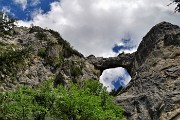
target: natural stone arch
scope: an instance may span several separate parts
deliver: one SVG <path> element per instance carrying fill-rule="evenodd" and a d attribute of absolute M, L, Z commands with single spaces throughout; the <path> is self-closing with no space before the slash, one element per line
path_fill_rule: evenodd
<path fill-rule="evenodd" d="M 130 54 L 131 53 L 126 54 L 122 53 L 120 54 L 116 57 L 102 58 L 104 57 L 96 57 L 92 55 L 88 56 L 87 58 L 89 62 L 90 63 L 94 65 L 96 69 L 100 70 L 101 71 L 101 75 L 103 71 L 107 69 L 121 67 L 125 68 L 130 75 L 131 77 L 132 73 L 132 66 L 134 59 L 134 53 Z"/>
<path fill-rule="evenodd" d="M 104 57 L 96 57 L 93 55 L 88 56 L 87 58 L 88 62 L 94 65 L 95 69 L 100 70 L 100 75 L 99 77 L 104 73 L 102 72 L 108 69 L 111 69 L 120 67 L 125 69 L 130 76 L 131 78 L 134 74 L 133 71 L 134 73 L 133 67 L 134 57 L 135 53 L 130 54 L 130 53 L 125 54 L 123 53 L 122 53 L 120 54 L 116 57 L 102 58 Z M 112 95 L 113 93 L 114 95 L 118 93 L 122 88 L 123 87 L 120 87 L 116 90 L 112 91 Z"/>
<path fill-rule="evenodd" d="M 180 119 L 180 104 L 179 106 L 180 90 L 179 86 L 180 80 L 180 53 L 179 55 L 180 47 L 180 27 L 166 22 L 162 22 L 153 27 L 147 34 L 143 39 L 138 48 L 136 52 L 132 54 L 121 54 L 117 57 L 105 58 L 97 58 L 93 56 L 89 56 L 89 61 L 94 65 L 96 69 L 103 71 L 106 69 L 116 67 L 123 67 L 127 69 L 132 78 L 130 82 L 127 87 L 118 94 L 115 100 L 119 105 L 123 106 L 125 111 L 124 114 L 128 120 L 136 119 L 145 120 L 162 120 L 167 119 L 171 120 Z"/>

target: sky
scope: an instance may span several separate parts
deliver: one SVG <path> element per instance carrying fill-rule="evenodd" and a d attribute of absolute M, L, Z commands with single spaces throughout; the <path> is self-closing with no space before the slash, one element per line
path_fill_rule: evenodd
<path fill-rule="evenodd" d="M 153 26 L 163 21 L 167 21 L 180 26 L 180 13 L 174 13 L 175 5 L 167 6 L 171 1 L 169 0 L 0 0 L 0 10 L 1 10 L 18 19 L 19 19 L 18 25 L 23 26 L 30 26 L 31 24 L 40 26 L 44 28 L 52 29 L 58 31 L 64 39 L 68 41 L 72 46 L 80 52 L 87 56 L 92 54 L 96 56 L 101 56 L 105 57 L 116 56 L 121 52 L 130 53 L 135 52 L 137 48 L 143 37 Z M 119 85 L 123 86 L 125 82 L 126 85 L 130 79 L 127 72 L 122 68 L 116 68 L 116 69 L 104 71 L 104 72 L 100 78 L 100 82 L 107 86 L 109 91 L 115 88 Z"/>

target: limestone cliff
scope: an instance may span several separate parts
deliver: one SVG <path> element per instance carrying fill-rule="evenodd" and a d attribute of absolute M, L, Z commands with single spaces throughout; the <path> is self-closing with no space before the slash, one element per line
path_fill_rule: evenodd
<path fill-rule="evenodd" d="M 158 24 L 151 29 L 143 39 L 138 48 L 137 52 L 134 53 L 134 61 L 133 59 L 130 72 L 132 79 L 128 86 L 117 96 L 116 100 L 119 104 L 124 106 L 126 113 L 127 118 L 131 120 L 173 120 L 180 120 L 180 28 L 177 26 L 169 23 L 163 22 Z"/>
<path fill-rule="evenodd" d="M 69 81 L 76 82 L 80 82 L 83 80 L 98 80 L 100 75 L 100 71 L 93 68 L 95 67 L 87 61 L 82 54 L 72 48 L 68 42 L 62 39 L 60 35 L 56 32 L 52 30 L 46 30 L 36 26 L 30 28 L 22 27 L 15 27 L 8 31 L 0 30 L 0 87 L 0 91 L 2 91 L 16 88 L 19 84 L 33 86 L 45 80 L 54 79 L 54 85 L 61 84 L 66 85 Z"/>
<path fill-rule="evenodd" d="M 115 100 L 118 104 L 123 106 L 125 110 L 125 115 L 128 120 L 180 120 L 180 27 L 166 22 L 162 22 L 153 27 L 147 34 L 143 39 L 138 48 L 136 52 L 131 54 L 121 54 L 117 57 L 105 58 L 96 58 L 93 56 L 89 56 L 89 60 L 98 70 L 102 71 L 108 68 L 121 67 L 126 68 L 130 75 L 131 75 L 132 79 L 126 88 L 121 91 L 117 96 Z"/>
<path fill-rule="evenodd" d="M 131 54 L 120 54 L 116 57 L 104 58 L 100 57 L 96 57 L 92 55 L 85 57 L 80 53 L 72 48 L 68 42 L 62 39 L 60 35 L 56 32 L 51 30 L 46 30 L 36 26 L 30 28 L 20 27 L 16 27 L 7 32 L 0 31 L 0 90 L 2 91 L 16 88 L 17 86 L 21 84 L 33 86 L 43 81 L 43 80 L 54 79 L 54 86 L 61 84 L 66 85 L 69 81 L 76 82 L 80 82 L 84 80 L 98 80 L 103 70 L 118 67 L 123 67 L 128 71 L 132 78 L 129 84 L 119 93 L 117 93 L 116 102 L 124 107 L 125 111 L 124 115 L 130 120 L 176 120 L 180 119 L 180 27 L 163 21 L 152 28 L 143 39 L 138 48 L 137 51 Z"/>

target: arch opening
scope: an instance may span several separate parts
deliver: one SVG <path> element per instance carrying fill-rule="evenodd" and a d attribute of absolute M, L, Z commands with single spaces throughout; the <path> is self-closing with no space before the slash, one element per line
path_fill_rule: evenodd
<path fill-rule="evenodd" d="M 107 87 L 107 91 L 110 92 L 114 90 L 116 91 L 120 88 L 122 87 L 126 87 L 126 85 L 130 82 L 131 78 L 131 77 L 127 71 L 127 70 L 121 67 L 116 67 L 118 68 L 113 68 L 104 70 L 101 75 L 100 78 L 100 83 L 104 84 L 102 85 L 106 87 Z"/>

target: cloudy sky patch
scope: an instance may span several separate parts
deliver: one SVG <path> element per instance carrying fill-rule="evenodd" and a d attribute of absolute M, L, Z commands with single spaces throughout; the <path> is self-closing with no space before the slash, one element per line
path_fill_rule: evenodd
<path fill-rule="evenodd" d="M 180 15 L 173 12 L 174 7 L 172 6 L 168 7 L 167 5 L 171 2 L 168 0 L 128 0 L 130 1 L 124 0 L 99 0 L 95 1 L 91 0 L 61 0 L 61 2 L 57 1 L 51 4 L 50 11 L 44 14 L 38 14 L 34 16 L 33 20 L 24 23 L 20 22 L 22 25 L 27 24 L 31 22 L 37 25 L 50 28 L 56 30 L 60 32 L 63 38 L 70 42 L 73 47 L 81 52 L 86 56 L 92 54 L 99 56 L 109 57 L 110 56 L 115 56 L 118 54 L 113 53 L 112 48 L 116 44 L 122 43 L 122 39 L 126 34 L 130 34 L 132 39 L 131 46 L 138 46 L 143 37 L 148 31 L 151 27 L 160 22 L 165 21 L 171 22 L 175 24 L 180 24 L 179 19 Z"/>
<path fill-rule="evenodd" d="M 103 72 L 100 78 L 100 82 L 103 83 L 104 86 L 106 86 L 108 91 L 110 91 L 114 89 L 116 89 L 116 91 L 119 87 L 123 86 L 124 88 L 129 82 L 131 78 L 127 72 L 124 68 L 119 67 L 119 68 L 108 69 L 104 71 Z"/>
<path fill-rule="evenodd" d="M 13 0 L 16 4 L 20 4 L 23 10 L 25 10 L 27 5 L 27 0 Z"/>

